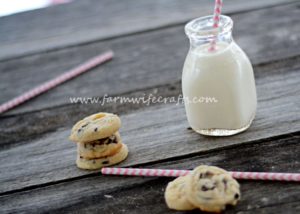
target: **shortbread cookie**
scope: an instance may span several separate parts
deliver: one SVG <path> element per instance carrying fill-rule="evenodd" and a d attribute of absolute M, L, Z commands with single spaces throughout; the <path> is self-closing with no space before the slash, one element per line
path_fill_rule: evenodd
<path fill-rule="evenodd" d="M 86 159 L 101 158 L 107 156 L 111 156 L 115 154 L 120 150 L 122 146 L 122 142 L 118 131 L 116 133 L 106 138 L 101 139 L 94 141 L 86 143 L 77 143 L 77 149 L 79 156 L 81 156 Z"/>
<path fill-rule="evenodd" d="M 126 145 L 125 144 L 121 144 L 122 146 L 119 152 L 114 155 L 101 158 L 91 159 L 86 159 L 82 157 L 78 154 L 77 158 L 76 163 L 79 168 L 92 170 L 97 169 L 99 169 L 103 167 L 108 166 L 114 165 L 124 160 L 125 160 L 128 155 L 128 149 Z"/>
<path fill-rule="evenodd" d="M 194 169 L 191 173 L 187 180 L 186 185 L 186 195 L 188 199 L 193 205 L 197 207 L 203 211 L 214 212 L 220 212 L 226 208 L 226 205 L 236 205 L 240 197 L 240 188 L 238 182 L 226 171 L 217 167 L 211 166 L 207 166 L 203 165 Z"/>
<path fill-rule="evenodd" d="M 188 176 L 189 175 L 185 176 L 179 177 L 174 180 L 171 182 L 169 182 L 166 188 L 165 193 L 165 200 L 167 205 L 170 209 L 179 210 L 192 210 L 197 208 L 189 202 L 186 197 L 185 193 L 186 183 Z"/>
<path fill-rule="evenodd" d="M 71 132 L 69 139 L 75 142 L 79 142 L 83 143 L 90 142 L 100 139 L 108 137 L 115 133 L 120 128 L 121 124 L 120 118 L 117 115 L 108 113 L 98 113 L 87 117 L 82 120 L 81 120 L 74 125 Z"/>

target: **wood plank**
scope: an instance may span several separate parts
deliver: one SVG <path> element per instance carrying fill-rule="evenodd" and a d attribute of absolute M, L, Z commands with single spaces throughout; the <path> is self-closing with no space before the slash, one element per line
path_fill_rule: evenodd
<path fill-rule="evenodd" d="M 121 134 L 125 143 L 129 146 L 131 155 L 121 166 L 129 166 L 154 162 L 181 156 L 187 156 L 196 153 L 209 151 L 228 147 L 236 145 L 245 144 L 255 141 L 285 134 L 295 132 L 300 130 L 300 108 L 298 103 L 300 99 L 299 70 L 299 60 L 289 64 L 293 68 L 298 67 L 294 70 L 289 67 L 283 69 L 274 67 L 271 75 L 263 76 L 257 79 L 257 85 L 259 104 L 257 115 L 254 123 L 246 133 L 226 138 L 210 138 L 198 135 L 192 131 L 186 129 L 188 126 L 183 106 L 171 104 L 152 109 L 151 108 L 126 115 L 120 115 L 124 125 L 121 130 Z M 2 164 L 0 168 L 1 173 L 0 178 L 0 192 L 12 191 L 18 189 L 27 188 L 34 185 L 43 185 L 50 182 L 55 182 L 59 181 L 87 175 L 91 173 L 77 169 L 74 164 L 76 153 L 75 145 L 71 143 L 67 139 L 71 128 L 64 128 L 64 129 L 43 135 L 27 142 L 20 142 L 14 146 L 3 147 L 0 153 L 0 159 Z M 159 156 L 155 153 L 160 150 Z"/>
<path fill-rule="evenodd" d="M 211 14 L 213 3 L 208 0 L 196 1 L 198 0 L 191 0 L 187 3 L 179 0 L 152 0 L 154 1 L 140 0 L 121 1 L 115 0 L 87 0 L 83 1 L 75 1 L 68 4 L 22 13 L 11 16 L 0 18 L 0 47 L 1 45 L 0 59 L 10 58 L 46 50 L 60 48 L 81 43 L 85 43 L 93 41 L 156 28 L 160 27 L 184 22 L 195 17 Z M 225 3 L 224 12 L 231 13 L 271 6 L 296 1 L 288 0 L 268 0 L 262 1 L 256 0 L 244 2 L 237 0 L 232 0 Z"/>
<path fill-rule="evenodd" d="M 251 210 L 251 209 L 245 211 L 241 211 L 246 214 L 248 213 L 252 213 L 254 212 L 257 214 L 275 213 L 283 213 L 281 214 L 290 213 L 294 213 L 296 214 L 300 212 L 300 205 L 299 207 L 300 201 L 296 201 L 296 202 L 284 204 L 277 204 L 270 206 L 260 208 L 256 209 L 255 208 Z M 233 213 L 235 212 L 230 212 Z"/>
<path fill-rule="evenodd" d="M 0 102 L 3 102 L 59 74 L 63 71 L 70 68 L 108 48 L 112 48 L 116 54 L 115 59 L 109 63 L 83 75 L 42 95 L 27 103 L 7 113 L 8 115 L 48 108 L 69 104 L 69 97 L 80 96 L 102 96 L 107 93 L 113 95 L 125 93 L 179 81 L 181 77 L 181 70 L 188 47 L 188 42 L 183 32 L 183 26 L 179 26 L 122 38 L 99 42 L 22 58 L 0 63 L 0 72 L 1 76 L 0 83 Z M 254 64 L 263 63 L 292 56 L 299 55 L 300 25 L 298 21 L 298 4 L 278 7 L 238 14 L 232 16 L 235 22 L 234 34 L 237 41 L 245 50 Z M 269 20 L 262 23 L 261 20 Z M 268 31 L 261 30 L 268 29 Z"/>
<path fill-rule="evenodd" d="M 164 189 L 167 183 L 172 178 L 154 178 L 132 177 L 102 176 L 96 173 L 92 177 L 60 183 L 7 195 L 0 196 L 0 208 L 3 213 L 19 212 L 32 213 L 38 212 L 91 213 L 122 213 L 127 212 L 136 213 L 176 213 L 167 209 L 164 203 L 163 194 Z M 300 156 L 300 146 L 299 148 L 300 132 L 289 135 L 285 135 L 279 139 L 271 139 L 215 151 L 205 154 L 198 154 L 184 158 L 145 166 L 151 168 L 165 168 L 190 169 L 200 164 L 206 164 L 219 166 L 229 170 L 253 171 L 292 172 L 297 172 L 300 168 L 300 162 L 294 160 L 299 160 Z M 297 213 L 295 203 L 299 204 L 300 198 L 300 186 L 296 183 L 267 182 L 251 181 L 241 181 L 242 199 L 236 208 L 229 209 L 226 213 L 251 212 L 259 213 L 277 206 L 284 206 L 289 213 Z M 275 213 L 283 213 L 281 208 Z"/>
<path fill-rule="evenodd" d="M 157 103 L 152 103 L 149 105 L 141 103 L 138 104 L 134 103 L 106 103 L 102 106 L 98 104 L 75 104 L 56 107 L 32 112 L 25 114 L 20 114 L 13 116 L 2 117 L 0 124 L 0 147 L 10 146 L 13 143 L 23 142 L 27 140 L 32 140 L 39 137 L 42 134 L 66 127 L 71 127 L 75 122 L 88 115 L 94 112 L 104 111 L 105 112 L 114 112 L 121 115 L 157 105 L 160 105 Z M 166 84 L 152 88 L 144 89 L 138 91 L 121 94 L 122 96 L 134 99 L 143 96 L 148 97 L 150 94 L 165 97 L 177 97 L 181 92 L 181 85 L 180 80 L 171 84 Z M 281 71 L 287 68 L 291 70 L 295 70 L 299 69 L 299 64 L 294 62 L 300 61 L 300 57 L 296 57 L 267 64 L 254 66 L 255 74 L 256 78 L 260 78 L 268 75 L 272 75 L 278 73 L 285 74 Z M 20 121 L 24 121 L 21 124 Z"/>

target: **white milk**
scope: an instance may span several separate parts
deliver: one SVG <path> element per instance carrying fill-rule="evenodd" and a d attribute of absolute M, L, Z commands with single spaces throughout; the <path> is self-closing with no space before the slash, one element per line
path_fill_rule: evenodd
<path fill-rule="evenodd" d="M 208 51 L 208 44 L 191 49 L 188 54 L 184 65 L 182 77 L 182 84 L 183 96 L 190 101 L 185 100 L 185 105 L 188 121 L 191 127 L 200 134 L 222 136 L 235 134 L 247 129 L 250 125 L 255 115 L 257 105 L 255 84 L 252 66 L 247 56 L 233 40 L 231 43 L 217 42 L 217 50 L 213 52 Z M 199 101 L 190 102 L 197 97 Z"/>

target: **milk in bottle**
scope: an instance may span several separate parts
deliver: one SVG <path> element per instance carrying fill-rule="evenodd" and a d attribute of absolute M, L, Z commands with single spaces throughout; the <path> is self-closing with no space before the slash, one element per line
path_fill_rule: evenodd
<path fill-rule="evenodd" d="M 257 102 L 255 84 L 252 65 L 244 52 L 233 40 L 231 34 L 233 23 L 230 17 L 221 15 L 220 20 L 219 29 L 212 29 L 212 16 L 208 16 L 193 20 L 186 25 L 185 31 L 190 40 L 190 49 L 186 58 L 184 65 L 182 77 L 182 89 L 185 102 L 186 115 L 189 123 L 193 130 L 201 134 L 215 136 L 226 136 L 235 134 L 245 130 L 249 127 L 255 115 Z M 215 47 L 213 51 L 209 49 L 212 44 L 212 39 L 215 43 Z"/>

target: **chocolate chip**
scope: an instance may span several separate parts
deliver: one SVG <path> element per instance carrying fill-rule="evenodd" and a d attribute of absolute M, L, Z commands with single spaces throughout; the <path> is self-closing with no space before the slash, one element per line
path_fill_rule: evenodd
<path fill-rule="evenodd" d="M 102 138 L 104 139 L 100 139 L 96 141 L 95 142 L 94 140 L 95 144 L 99 145 L 103 145 L 104 143 L 107 144 L 106 142 L 108 138 Z"/>
<path fill-rule="evenodd" d="M 109 161 L 103 161 L 102 164 L 109 164 Z"/>
<path fill-rule="evenodd" d="M 117 143 L 118 143 L 116 136 L 113 136 L 113 138 L 111 138 L 111 142 L 116 144 Z"/>
<path fill-rule="evenodd" d="M 80 160 L 81 159 L 84 157 L 80 156 Z"/>
<path fill-rule="evenodd" d="M 212 172 L 208 171 L 205 173 L 205 177 L 212 177 L 214 174 Z"/>
<path fill-rule="evenodd" d="M 202 186 L 201 190 L 204 191 L 208 191 L 208 188 L 206 186 Z"/>
<path fill-rule="evenodd" d="M 201 187 L 201 190 L 205 192 L 209 190 L 214 190 L 212 189 L 216 188 L 216 186 L 208 187 L 204 185 Z"/>
<path fill-rule="evenodd" d="M 227 188 L 227 181 L 228 180 L 224 179 L 222 181 L 224 185 L 225 191 Z"/>
<path fill-rule="evenodd" d="M 214 175 L 212 172 L 208 171 L 206 172 L 203 174 L 204 173 L 200 173 L 199 178 L 200 179 L 204 178 L 211 177 Z"/>
<path fill-rule="evenodd" d="M 87 123 L 83 125 L 82 124 L 81 128 L 87 127 L 86 126 L 90 123 Z"/>
<path fill-rule="evenodd" d="M 192 130 L 192 128 L 190 127 L 188 127 L 187 130 Z"/>
<path fill-rule="evenodd" d="M 206 191 L 215 189 L 215 186 L 213 186 L 210 188 L 204 185 L 203 185 L 201 189 L 202 191 Z"/>
<path fill-rule="evenodd" d="M 234 196 L 235 199 L 239 199 L 239 194 L 237 192 Z"/>
<path fill-rule="evenodd" d="M 84 148 L 88 147 L 86 146 L 88 145 L 84 144 Z"/>
<path fill-rule="evenodd" d="M 94 132 L 97 132 L 98 130 L 98 128 L 96 128 L 95 127 Z"/>
<path fill-rule="evenodd" d="M 202 173 L 200 173 L 199 178 L 200 179 L 202 179 L 204 177 Z"/>
<path fill-rule="evenodd" d="M 82 131 L 81 127 L 79 130 L 78 128 L 78 133 Z"/>
<path fill-rule="evenodd" d="M 118 143 L 116 137 L 114 136 L 110 136 L 112 137 L 109 137 L 106 143 L 106 145 L 108 145 L 112 143 Z M 107 139 L 107 138 L 106 137 L 106 139 Z"/>
<path fill-rule="evenodd" d="M 104 140 L 100 139 L 102 140 L 98 140 L 97 143 L 99 145 L 103 145 L 105 141 L 105 138 Z"/>

